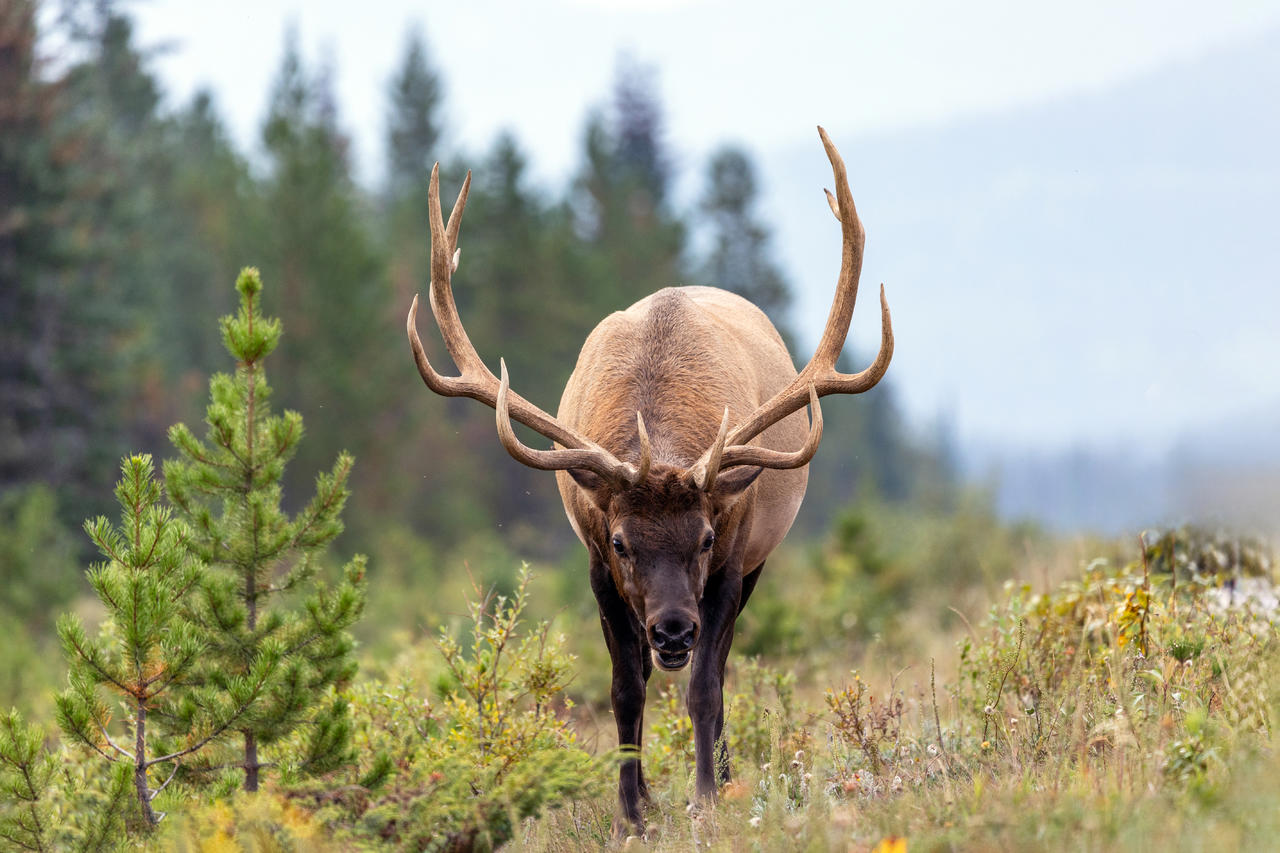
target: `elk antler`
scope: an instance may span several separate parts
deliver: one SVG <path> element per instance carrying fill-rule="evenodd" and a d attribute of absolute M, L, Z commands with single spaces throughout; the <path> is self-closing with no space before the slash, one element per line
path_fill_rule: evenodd
<path fill-rule="evenodd" d="M 728 468 L 748 465 L 774 469 L 790 469 L 802 467 L 810 461 L 819 447 L 823 431 L 823 420 L 815 386 L 811 383 L 809 387 L 809 402 L 812 412 L 812 417 L 809 433 L 804 444 L 796 451 L 779 451 L 752 445 L 739 445 L 724 447 L 727 435 L 728 410 L 727 406 L 719 435 L 706 456 L 692 467 L 688 475 L 700 489 L 707 491 L 712 490 L 718 472 Z"/>
<path fill-rule="evenodd" d="M 433 167 L 429 188 L 429 216 L 431 236 L 431 307 L 448 352 L 461 372 L 457 377 L 443 376 L 431 366 L 416 329 L 417 299 L 415 295 L 405 325 L 419 373 L 427 386 L 439 395 L 471 397 L 496 409 L 499 435 L 505 448 L 519 462 L 542 470 L 583 469 L 597 473 L 612 482 L 634 483 L 649 467 L 648 441 L 640 421 L 642 457 L 639 468 L 625 462 L 510 390 L 504 363 L 501 381 L 484 365 L 462 325 L 452 293 L 451 277 L 461 259 L 457 241 L 472 176 L 467 174 L 446 226 L 439 198 L 439 163 Z M 520 443 L 510 425 L 512 418 L 567 449 L 535 450 Z"/>
<path fill-rule="evenodd" d="M 825 191 L 830 208 L 842 225 L 842 261 L 834 298 L 822 337 L 811 360 L 788 386 L 757 408 L 751 416 L 726 435 L 723 426 L 718 439 L 689 471 L 707 489 L 713 484 L 718 470 L 743 465 L 777 468 L 799 468 L 811 459 L 820 441 L 822 424 L 817 398 L 833 394 L 852 394 L 865 392 L 876 385 L 886 372 L 892 356 L 894 343 L 890 314 L 882 284 L 880 290 L 882 333 L 880 349 L 872 365 L 857 374 L 845 374 L 836 370 L 835 365 L 845 342 L 855 304 L 862 263 L 865 233 L 856 211 L 843 160 L 824 129 L 819 126 L 818 131 L 832 167 L 836 192 Z M 791 454 L 748 445 L 749 441 L 777 422 L 804 407 L 807 402 L 812 407 L 813 417 L 809 437 L 801 449 Z"/>
<path fill-rule="evenodd" d="M 620 461 L 599 447 L 537 450 L 523 444 L 514 433 L 509 408 L 509 380 L 505 360 L 500 360 L 501 379 L 495 405 L 497 430 L 502 444 L 512 457 L 526 466 L 542 470 L 586 469 L 595 473 L 614 483 L 635 483 L 647 475 L 650 464 L 647 436 L 644 432 L 642 418 L 638 421 L 641 432 L 642 456 L 640 469 Z"/>

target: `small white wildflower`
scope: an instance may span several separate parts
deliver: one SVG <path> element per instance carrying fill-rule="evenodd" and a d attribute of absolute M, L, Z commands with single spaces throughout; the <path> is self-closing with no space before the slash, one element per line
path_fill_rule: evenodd
<path fill-rule="evenodd" d="M 749 825 L 754 828 L 759 828 L 761 821 L 761 816 L 756 816 L 749 819 Z"/>
<path fill-rule="evenodd" d="M 936 757 L 939 753 L 937 746 L 933 744 L 929 744 L 927 747 L 927 753 L 932 757 Z"/>
<path fill-rule="evenodd" d="M 802 761 L 804 757 L 804 750 L 796 750 L 794 754 L 794 759 L 797 761 Z"/>
<path fill-rule="evenodd" d="M 903 781 L 901 776 L 894 775 L 891 785 L 891 790 L 896 793 L 901 792 L 903 788 Z"/>
<path fill-rule="evenodd" d="M 984 714 L 989 715 L 994 714 L 995 710 L 992 705 L 986 705 L 984 708 Z"/>

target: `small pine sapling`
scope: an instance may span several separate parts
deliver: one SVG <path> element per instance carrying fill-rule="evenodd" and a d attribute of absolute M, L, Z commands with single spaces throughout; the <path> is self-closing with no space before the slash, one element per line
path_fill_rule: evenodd
<path fill-rule="evenodd" d="M 164 470 L 170 499 L 193 530 L 192 549 L 208 566 L 202 585 L 202 600 L 192 615 L 212 639 L 202 664 L 209 684 L 216 686 L 253 670 L 261 656 L 279 648 L 281 659 L 263 698 L 237 727 L 243 737 L 243 758 L 233 763 L 243 768 L 245 790 L 257 791 L 264 762 L 258 749 L 300 733 L 304 741 L 291 764 L 300 772 L 323 772 L 350 761 L 350 725 L 345 701 L 325 694 L 350 681 L 355 672 L 354 642 L 347 630 L 363 611 L 365 596 L 365 557 L 357 556 L 345 566 L 343 580 L 331 587 L 315 579 L 319 559 L 343 527 L 340 515 L 348 495 L 347 481 L 354 459 L 342 452 L 330 473 L 318 476 L 314 499 L 294 518 L 281 509 L 283 471 L 303 436 L 302 416 L 292 410 L 273 416 L 263 362 L 280 341 L 280 320 L 263 316 L 260 309 L 261 281 L 257 269 L 245 268 L 236 282 L 241 301 L 238 314 L 221 320 L 223 342 L 238 364 L 234 375 L 218 374 L 212 377 L 207 439 L 200 441 L 183 423 L 174 426 L 168 435 L 182 458 L 166 462 Z"/>
<path fill-rule="evenodd" d="M 98 636 L 90 638 L 78 616 L 65 613 L 56 626 L 69 664 L 70 688 L 56 697 L 57 720 L 67 737 L 114 764 L 130 764 L 137 804 L 146 825 L 153 826 L 164 816 L 153 809 L 153 800 L 167 787 L 185 758 L 193 756 L 245 717 L 273 681 L 283 650 L 276 643 L 263 651 L 250 668 L 228 681 L 223 692 L 198 688 L 193 679 L 209 646 L 207 632 L 187 618 L 183 603 L 202 580 L 203 568 L 188 546 L 189 528 L 163 506 L 150 455 L 125 458 L 115 495 L 122 509 L 121 525 L 114 528 L 104 516 L 86 522 L 85 530 L 106 560 L 90 569 L 87 576 L 108 615 Z M 114 726 L 112 710 L 99 691 L 115 695 L 122 713 Z M 168 770 L 162 781 L 155 785 L 157 776 Z"/>
<path fill-rule="evenodd" d="M 0 840 L 17 849 L 39 851 L 52 850 L 55 819 L 48 801 L 48 790 L 58 762 L 45 747 L 43 733 L 38 726 L 25 724 L 17 710 L 13 709 L 6 716 L 0 716 Z"/>

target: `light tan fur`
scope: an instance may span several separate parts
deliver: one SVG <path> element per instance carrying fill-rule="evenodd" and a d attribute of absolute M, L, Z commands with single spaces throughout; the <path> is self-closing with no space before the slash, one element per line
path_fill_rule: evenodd
<path fill-rule="evenodd" d="M 623 460 L 638 463 L 639 442 L 633 412 L 640 410 L 651 438 L 654 462 L 688 469 L 714 441 L 726 405 L 733 423 L 739 423 L 798 376 L 781 337 L 761 309 L 736 294 L 710 287 L 665 288 L 604 319 L 588 337 L 563 394 L 556 419 Z M 793 470 L 765 470 L 750 489 L 754 510 L 743 570 L 748 572 L 760 565 L 785 537 L 803 500 L 807 482 L 807 466 Z M 589 495 L 563 470 L 556 477 L 568 518 L 579 538 L 590 547 L 586 531 L 598 529 L 601 514 Z M 810 424 L 802 409 L 766 429 L 751 443 L 780 451 L 793 450 L 804 442 Z"/>

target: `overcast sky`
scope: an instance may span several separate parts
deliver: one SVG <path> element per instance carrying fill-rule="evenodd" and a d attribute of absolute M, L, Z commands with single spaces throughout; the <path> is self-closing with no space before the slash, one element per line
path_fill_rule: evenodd
<path fill-rule="evenodd" d="M 865 349 L 877 338 L 872 284 L 886 280 L 900 331 L 893 373 L 900 395 L 918 423 L 947 411 L 965 439 L 1060 446 L 1115 437 L 1167 445 L 1187 429 L 1276 401 L 1278 368 L 1252 375 L 1223 367 L 1280 363 L 1273 318 L 1247 317 L 1248 291 L 1220 309 L 1217 333 L 1171 360 L 1161 350 L 1170 330 L 1193 327 L 1201 295 L 1194 281 L 1176 280 L 1182 301 L 1138 324 L 1131 312 L 1168 302 L 1168 273 L 1143 271 L 1169 259 L 1163 244 L 1114 245 L 1096 268 L 1064 266 L 1060 246 L 1036 241 L 1060 231 L 1054 213 L 1098 209 L 1102 234 L 1078 233 L 1084 245 L 1115 233 L 1127 220 L 1101 222 L 1115 205 L 1130 205 L 1133 218 L 1151 218 L 1145 200 L 1164 205 L 1169 185 L 1187 186 L 1223 203 L 1208 214 L 1227 232 L 1224 245 L 1247 276 L 1264 260 L 1263 239 L 1235 246 L 1229 219 L 1239 202 L 1274 211 L 1276 170 L 1233 172 L 1229 164 L 1197 164 L 1195 151 L 1171 154 L 1155 164 L 1160 174 L 1127 178 L 1135 163 L 1065 157 L 1002 174 L 990 156 L 977 188 L 943 175 L 922 189 L 920 173 L 948 156 L 926 146 L 955 132 L 970 149 L 957 162 L 976 162 L 1001 141 L 1003 115 L 1037 116 L 1037 106 L 1101 96 L 1149 73 L 1187 64 L 1280 28 L 1280 2 L 1002 2 L 792 3 L 708 0 L 411 3 L 400 0 L 195 3 L 151 0 L 133 4 L 142 43 L 169 45 L 154 65 L 176 102 L 208 85 L 244 151 L 253 152 L 288 26 L 295 26 L 308 64 L 331 63 L 343 125 L 352 136 L 361 177 L 370 186 L 380 179 L 387 85 L 411 30 L 419 28 L 444 83 L 449 145 L 482 152 L 500 129 L 511 129 L 529 154 L 538 180 L 558 189 L 579 159 L 585 113 L 606 99 L 621 54 L 654 67 L 685 200 L 695 193 L 706 153 L 726 141 L 741 143 L 758 156 L 770 219 L 779 226 L 777 252 L 799 289 L 797 320 L 803 334 L 815 335 L 825 315 L 838 256 L 838 234 L 822 201 L 825 165 L 812 127 L 824 123 L 850 163 L 854 195 L 869 229 L 867 283 L 853 333 Z M 955 295 L 985 284 L 1010 302 L 963 303 Z M 1036 250 L 1005 259 L 999 245 L 1006 232 Z M 1024 122 L 1010 125 L 1032 148 L 1051 145 Z M 1106 146 L 1107 122 L 1125 123 L 1123 116 L 1106 116 L 1087 144 Z M 914 227 L 933 234 L 939 249 L 911 245 Z M 1090 276 L 1084 307 L 1073 296 L 1074 276 Z M 1123 292 L 1124 315 L 1106 310 L 1111 291 Z M 1217 190 L 1218 173 L 1233 175 L 1235 197 Z M 1072 133 L 1071 117 L 1048 112 L 1046 121 L 1065 121 L 1060 137 Z M 1007 334 L 1022 347 L 1014 354 L 1000 340 Z M 1212 276 L 1211 257 L 1194 274 Z M 1178 104 L 1157 110 L 1168 123 Z M 1189 130 L 1185 147 L 1196 148 L 1200 138 Z M 918 146 L 916 161 L 898 149 Z M 970 268 L 952 272 L 953 258 Z"/>
<path fill-rule="evenodd" d="M 377 174 L 386 103 L 385 88 L 413 27 L 425 35 L 435 67 L 444 74 L 451 139 L 473 150 L 485 146 L 501 128 L 510 128 L 530 150 L 539 174 L 560 179 L 577 159 L 584 116 L 607 92 L 620 53 L 657 66 L 672 147 L 694 159 L 725 139 L 764 149 L 807 137 L 819 122 L 837 136 L 930 123 L 1104 85 L 1233 40 L 1280 21 L 1280 2 L 1251 0 L 1077 0 L 1071 3 L 1001 2 L 789 3 L 754 0 L 555 0 L 540 2 L 365 0 L 222 0 L 212 4 L 181 0 L 145 0 L 134 5 L 143 43 L 173 45 L 157 64 L 171 93 L 183 100 L 199 86 L 212 86 L 241 143 L 255 144 L 287 27 L 296 24 L 304 52 L 314 62 L 325 56 L 332 62 L 342 114 L 356 141 L 358 161 L 366 179 Z"/>

